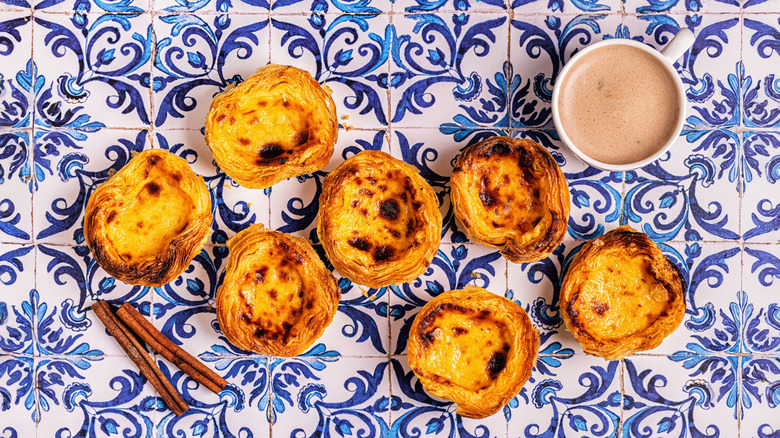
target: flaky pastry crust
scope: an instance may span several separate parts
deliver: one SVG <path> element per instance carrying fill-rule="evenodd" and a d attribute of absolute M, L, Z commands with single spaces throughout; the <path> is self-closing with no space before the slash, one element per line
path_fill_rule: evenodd
<path fill-rule="evenodd" d="M 328 90 L 320 85 L 307 71 L 291 66 L 271 64 L 261 68 L 239 85 L 218 95 L 213 99 L 207 117 L 205 128 L 206 141 L 219 167 L 240 185 L 251 188 L 267 188 L 282 180 L 321 169 L 327 165 L 334 149 L 338 134 L 338 123 L 335 105 Z"/>
<path fill-rule="evenodd" d="M 565 236 L 570 210 L 570 196 L 565 176 L 549 152 L 541 145 L 531 140 L 494 137 L 468 146 L 459 156 L 453 168 L 451 180 L 451 199 L 454 212 L 463 225 L 470 239 L 487 246 L 501 249 L 502 254 L 513 263 L 528 263 L 544 259 L 559 245 Z"/>
<path fill-rule="evenodd" d="M 320 201 L 317 227 L 319 238 L 328 257 L 340 274 L 360 284 L 375 288 L 410 281 L 422 274 L 430 264 L 439 247 L 442 224 L 438 199 L 432 188 L 419 174 L 416 168 L 380 151 L 363 151 L 342 163 L 324 179 Z"/>
<path fill-rule="evenodd" d="M 212 220 L 210 195 L 203 178 L 195 174 L 185 160 L 164 150 L 152 149 L 139 153 L 114 175 L 96 189 L 89 199 L 85 210 L 84 227 L 85 241 L 99 266 L 112 276 L 128 284 L 159 287 L 173 280 L 183 273 L 200 250 L 208 237 Z"/>
<path fill-rule="evenodd" d="M 467 286 L 463 289 L 446 292 L 429 301 L 416 316 L 409 333 L 408 352 L 409 365 L 427 392 L 431 395 L 458 403 L 457 414 L 471 418 L 484 418 L 497 412 L 515 396 L 530 377 L 537 358 L 540 341 L 539 332 L 534 328 L 528 315 L 520 306 L 512 301 L 475 286 Z"/>
<path fill-rule="evenodd" d="M 585 352 L 609 360 L 616 360 L 637 352 L 655 348 L 681 324 L 685 311 L 685 287 L 678 269 L 663 254 L 656 244 L 645 234 L 634 230 L 626 224 L 586 243 L 571 263 L 563 280 L 560 293 L 560 305 L 565 323 Z"/>
<path fill-rule="evenodd" d="M 229 259 L 224 278 L 216 296 L 216 311 L 221 331 L 232 344 L 242 349 L 275 356 L 290 357 L 303 353 L 316 341 L 331 322 L 337 310 L 340 292 L 335 279 L 307 240 L 280 232 L 265 229 L 262 224 L 256 224 L 228 239 Z"/>

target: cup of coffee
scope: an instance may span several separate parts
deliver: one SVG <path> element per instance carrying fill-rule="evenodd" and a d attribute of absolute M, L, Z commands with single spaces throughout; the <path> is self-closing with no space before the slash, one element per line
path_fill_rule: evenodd
<path fill-rule="evenodd" d="M 640 42 L 628 39 L 609 39 L 590 45 L 572 57 L 557 76 L 552 99 L 552 113 L 555 126 L 560 138 L 573 153 L 590 165 L 610 171 L 630 170 L 649 164 L 663 155 L 680 135 L 685 119 L 686 98 L 682 82 L 673 66 L 674 62 L 688 50 L 694 41 L 693 32 L 683 27 L 661 53 Z"/>

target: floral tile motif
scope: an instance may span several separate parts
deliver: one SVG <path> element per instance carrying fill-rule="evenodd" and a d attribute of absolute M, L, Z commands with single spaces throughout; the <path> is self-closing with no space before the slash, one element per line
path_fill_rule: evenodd
<path fill-rule="evenodd" d="M 81 373 L 60 375 L 46 395 L 41 394 L 41 403 L 49 403 L 41 416 L 37 432 L 42 436 L 94 436 L 98 434 L 102 436 L 118 435 L 123 436 L 153 436 L 156 412 L 163 411 L 172 416 L 152 387 L 136 369 L 134 364 L 126 357 L 103 357 L 98 361 L 93 363 L 89 374 Z M 78 359 L 46 359 L 37 360 L 36 372 L 39 379 L 48 375 L 47 373 L 60 371 L 52 361 L 57 360 L 61 365 Z"/>
<path fill-rule="evenodd" d="M 153 10 L 162 12 L 168 14 L 191 13 L 202 14 L 215 13 L 241 13 L 266 14 L 270 8 L 271 0 L 240 0 L 236 1 L 224 0 L 150 0 L 153 4 Z"/>
<path fill-rule="evenodd" d="M 32 0 L 35 9 L 50 12 L 73 12 L 74 19 L 78 20 L 77 16 L 82 16 L 89 13 L 99 13 L 123 15 L 128 15 L 132 16 L 142 14 L 150 10 L 150 0 Z"/>
<path fill-rule="evenodd" d="M 742 53 L 744 69 L 742 76 L 742 93 L 744 101 L 744 125 L 750 128 L 763 128 L 780 127 L 780 78 L 776 78 L 777 72 L 775 66 L 780 58 L 780 50 L 777 46 L 777 39 L 780 32 L 780 15 L 775 14 L 765 15 L 745 14 L 744 19 L 743 30 Z"/>
<path fill-rule="evenodd" d="M 0 392 L 0 431 L 5 437 L 26 436 L 36 436 L 36 424 L 34 420 L 38 410 L 36 400 L 34 396 L 34 359 L 31 357 L 0 354 L 0 381 L 2 385 Z"/>
<path fill-rule="evenodd" d="M 744 294 L 741 290 L 742 260 L 741 248 L 738 243 L 726 242 L 711 243 L 707 242 L 671 242 L 658 245 L 670 261 L 678 267 L 682 275 L 684 283 L 687 287 L 686 300 L 686 312 L 680 327 L 665 339 L 662 345 L 648 352 L 654 354 L 669 354 L 671 360 L 685 362 L 690 357 L 700 355 L 735 354 L 740 352 L 740 344 L 743 340 L 742 330 L 748 322 L 742 318 L 745 304 Z"/>
<path fill-rule="evenodd" d="M 151 47 L 154 42 L 150 15 L 82 14 L 72 16 L 41 12 L 34 16 L 34 65 L 36 101 L 36 124 L 44 131 L 54 131 L 58 128 L 69 128 L 77 132 L 93 132 L 100 127 L 142 128 L 150 124 L 150 95 Z"/>
<path fill-rule="evenodd" d="M 202 176 L 211 193 L 211 199 L 214 218 L 212 225 L 213 233 L 209 241 L 214 244 L 224 244 L 228 238 L 255 223 L 269 224 L 269 203 L 268 190 L 251 189 L 240 186 L 216 166 L 210 150 L 206 144 L 202 130 L 156 130 L 154 137 L 154 145 L 186 159 L 195 173 Z"/>
<path fill-rule="evenodd" d="M 398 0 L 393 3 L 393 9 L 395 12 L 414 13 L 426 13 L 447 12 L 451 11 L 457 13 L 482 12 L 496 12 L 505 10 L 507 6 L 504 0 L 407 0 Z"/>
<path fill-rule="evenodd" d="M 668 13 L 683 13 L 687 12 L 700 13 L 728 13 L 737 14 L 740 10 L 740 6 L 748 6 L 772 0 L 663 0 L 623 0 L 626 13 L 652 14 L 661 12 Z"/>
<path fill-rule="evenodd" d="M 651 15 L 627 16 L 624 21 L 625 36 L 641 41 L 661 50 L 681 27 L 688 27 L 695 35 L 696 39 L 690 50 L 675 64 L 681 77 L 688 101 L 686 112 L 686 125 L 692 129 L 707 129 L 713 127 L 733 127 L 740 123 L 740 110 L 741 94 L 739 82 L 740 72 L 740 49 L 741 35 L 738 17 L 730 15 L 709 14 L 705 15 Z"/>
<path fill-rule="evenodd" d="M 31 161 L 32 161 L 31 130 L 26 130 L 22 132 L 14 132 L 0 133 L 0 194 L 0 237 L 0 241 L 7 242 L 32 242 L 32 201 L 33 181 Z"/>
<path fill-rule="evenodd" d="M 306 436 L 389 436 L 390 411 L 395 404 L 395 398 L 390 397 L 390 371 L 386 358 L 342 358 L 335 360 L 331 358 L 301 357 L 291 359 L 275 358 L 271 360 L 271 402 L 269 409 L 273 436 L 291 437 Z"/>
<path fill-rule="evenodd" d="M 3 48 L 0 52 L 0 59 L 3 63 L 0 67 L 0 130 L 6 130 L 12 128 L 28 128 L 32 126 L 33 116 L 33 82 L 24 66 L 30 64 L 32 52 L 32 27 L 29 9 L 16 11 L 13 9 L 22 8 L 21 4 L 0 3 L 0 9 L 7 8 L 0 20 L 0 38 L 3 42 Z"/>
<path fill-rule="evenodd" d="M 467 285 L 474 285 L 503 296 L 506 290 L 507 262 L 498 251 L 475 244 L 442 244 L 429 269 L 413 282 L 389 286 L 389 309 L 391 337 L 391 355 L 405 354 L 410 327 L 420 309 L 432 298 L 444 292 L 455 289 L 461 289 Z"/>
<path fill-rule="evenodd" d="M 742 351 L 751 354 L 776 354 L 780 352 L 780 334 L 776 333 L 780 325 L 778 317 L 779 306 L 776 298 L 772 293 L 775 282 L 780 280 L 780 250 L 774 245 L 757 245 L 751 244 L 745 246 L 743 257 L 743 290 L 740 296 L 740 304 L 738 308 L 738 313 L 742 321 L 739 327 L 742 333 Z"/>
<path fill-rule="evenodd" d="M 657 241 L 680 240 L 691 241 L 704 240 L 739 240 L 739 227 L 741 147 L 738 134 L 727 130 L 698 131 L 685 130 L 666 155 L 653 163 L 635 171 L 626 172 L 626 191 L 624 199 L 624 217 L 621 222 L 644 232 Z"/>
<path fill-rule="evenodd" d="M 399 127 L 437 127 L 441 124 L 454 121 L 460 125 L 508 128 L 506 101 L 506 82 L 501 73 L 507 61 L 506 41 L 508 34 L 507 14 L 415 14 L 394 16 L 391 32 L 399 37 L 394 39 L 392 63 L 390 67 L 390 96 L 392 108 L 392 123 Z"/>
<path fill-rule="evenodd" d="M 643 437 L 649 433 L 658 437 L 691 437 L 707 435 L 714 436 L 737 436 L 737 383 L 739 356 L 695 356 L 682 363 L 671 362 L 665 357 L 649 357 L 635 356 L 624 360 L 623 385 L 625 392 L 623 402 L 623 437 Z"/>
<path fill-rule="evenodd" d="M 246 78 L 269 62 L 269 18 L 264 15 L 234 15 L 228 14 L 210 15 L 162 14 L 155 17 L 153 24 L 156 35 L 156 53 L 153 63 L 152 81 L 154 113 L 153 120 L 156 127 L 202 129 L 205 124 L 206 115 L 213 97 L 227 87 Z"/>
<path fill-rule="evenodd" d="M 584 14 L 596 14 L 615 13 L 621 11 L 621 0 L 518 0 L 507 0 L 509 7 L 513 9 L 516 14 L 550 13 Z"/>
<path fill-rule="evenodd" d="M 389 12 L 391 8 L 389 4 L 384 4 L 378 0 L 349 0 L 345 1 L 337 0 L 271 0 L 271 5 L 272 11 L 275 15 L 288 14 L 304 14 L 311 13 L 312 16 L 326 13 L 331 14 L 356 14 L 369 16 L 373 16 L 382 13 Z"/>
<path fill-rule="evenodd" d="M 29 299 L 34 291 L 35 281 L 35 246 L 5 244 L 0 244 L 0 351 L 9 354 L 31 356 L 36 353 L 34 345 L 36 335 L 33 318 L 34 309 L 30 305 Z M 13 362 L 9 362 L 9 366 L 18 366 Z M 5 410 L 0 402 L 0 411 Z"/>
<path fill-rule="evenodd" d="M 392 397 L 389 402 L 390 413 L 392 420 L 390 431 L 390 436 L 406 437 L 411 436 L 444 437 L 471 437 L 475 436 L 495 438 L 505 438 L 507 431 L 507 422 L 501 412 L 495 414 L 486 418 L 477 420 L 463 417 L 455 412 L 456 407 L 454 403 L 433 398 L 427 394 L 409 366 L 407 356 L 399 356 L 390 360 L 390 364 L 387 371 L 391 376 Z"/>
<path fill-rule="evenodd" d="M 315 79 L 333 91 L 332 96 L 339 116 L 346 124 L 364 129 L 384 129 L 388 124 L 388 62 L 391 55 L 389 45 L 395 39 L 387 14 L 377 15 L 334 15 L 317 13 L 310 16 L 280 15 L 272 17 L 271 42 L 271 62 L 296 66 L 311 72 Z"/>
<path fill-rule="evenodd" d="M 147 131 L 102 129 L 86 133 L 76 130 L 38 131 L 35 136 L 36 150 L 45 151 L 45 156 L 36 158 L 40 163 L 40 178 L 34 198 L 33 224 L 36 231 L 35 238 L 37 242 L 53 243 L 71 245 L 84 243 L 83 228 L 83 214 L 86 204 L 94 189 L 122 167 L 132 158 L 133 154 L 151 147 Z"/>
<path fill-rule="evenodd" d="M 780 203 L 771 195 L 776 189 L 775 183 L 780 176 L 780 131 L 749 131 L 742 133 L 744 157 L 743 172 L 744 176 L 741 218 L 741 223 L 743 239 L 750 242 L 770 242 L 777 243 L 780 239 Z"/>
<path fill-rule="evenodd" d="M 510 63 L 503 68 L 502 82 L 508 85 L 509 96 L 508 101 L 512 128 L 533 128 L 546 127 L 552 128 L 551 103 L 554 81 L 565 63 L 579 50 L 588 45 L 611 37 L 622 37 L 621 17 L 617 15 L 580 15 L 576 16 L 543 15 L 517 16 L 510 21 Z"/>
<path fill-rule="evenodd" d="M 780 358 L 773 356 L 748 356 L 742 357 L 741 370 L 743 415 L 741 419 L 740 426 L 742 436 L 765 438 L 775 436 L 780 428 L 780 423 L 774 414 L 778 404 L 778 390 L 780 383 Z"/>
<path fill-rule="evenodd" d="M 611 437 L 619 436 L 621 417 L 621 363 L 617 361 L 608 362 L 591 356 L 577 355 L 567 358 L 557 358 L 553 356 L 541 356 L 529 380 L 518 395 L 502 410 L 508 423 L 509 438 L 560 435 L 565 436 Z"/>

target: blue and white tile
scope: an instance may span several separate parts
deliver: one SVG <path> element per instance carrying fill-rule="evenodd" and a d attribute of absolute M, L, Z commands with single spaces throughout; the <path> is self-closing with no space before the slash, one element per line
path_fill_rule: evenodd
<path fill-rule="evenodd" d="M 741 290 L 742 270 L 742 255 L 740 244 L 736 242 L 670 242 L 659 245 L 664 254 L 678 267 L 687 286 L 686 299 L 686 311 L 680 326 L 664 340 L 662 344 L 647 353 L 669 355 L 672 360 L 683 361 L 692 356 L 709 355 L 731 355 L 739 353 L 742 339 L 741 327 L 744 323 L 738 310 L 745 305 Z"/>
<path fill-rule="evenodd" d="M 381 130 L 375 131 L 371 130 L 339 129 L 339 137 L 334 152 L 328 163 L 322 170 L 311 173 L 289 178 L 276 184 L 269 189 L 271 210 L 270 225 L 273 229 L 309 239 L 314 243 L 318 243 L 316 233 L 319 198 L 322 191 L 322 183 L 327 174 L 349 158 L 364 150 L 378 150 L 383 152 L 390 153 L 387 131 Z"/>
<path fill-rule="evenodd" d="M 620 172 L 610 172 L 598 169 L 587 165 L 568 150 L 558 137 L 557 133 L 553 130 L 523 130 L 515 133 L 513 137 L 533 140 L 543 145 L 551 154 L 563 171 L 567 181 L 570 193 L 570 215 L 568 225 L 568 233 L 564 238 L 564 242 L 588 240 L 620 226 L 621 209 L 624 173 Z"/>
<path fill-rule="evenodd" d="M 35 169 L 33 162 L 32 133 L 31 129 L 20 132 L 12 132 L 0 133 L 0 193 L 0 242 L 32 242 L 32 193 L 34 189 L 35 181 L 32 175 Z"/>
<path fill-rule="evenodd" d="M 0 2 L 0 12 L 6 13 L 21 12 L 27 12 L 29 16 L 30 9 L 32 6 L 28 1 L 24 0 L 4 0 Z"/>
<path fill-rule="evenodd" d="M 185 130 L 156 130 L 154 137 L 155 147 L 159 147 L 186 159 L 195 173 L 203 177 L 211 193 L 212 209 L 215 218 L 212 224 L 213 233 L 210 238 L 210 242 L 216 244 L 224 244 L 229 237 L 255 223 L 269 224 L 269 198 L 266 190 L 251 189 L 240 186 L 216 166 L 211 152 L 205 142 L 205 138 L 202 131 L 191 129 Z"/>
<path fill-rule="evenodd" d="M 58 380 L 52 381 L 52 386 L 46 388 L 48 392 L 41 395 L 41 403 L 45 402 L 49 405 L 42 409 L 41 420 L 38 426 L 38 436 L 150 436 L 155 436 L 153 432 L 157 410 L 170 413 L 152 387 L 140 373 L 129 358 L 108 356 L 92 364 L 92 369 L 88 373 L 60 374 Z M 38 361 L 36 371 L 40 379 L 42 374 L 52 371 L 59 372 L 57 368 L 52 367 L 51 359 L 46 358 Z M 60 359 L 63 363 L 68 360 Z"/>
<path fill-rule="evenodd" d="M 80 132 L 93 132 L 101 127 L 143 128 L 150 124 L 150 83 L 152 47 L 154 43 L 150 15 L 92 14 L 76 15 L 72 18 L 66 15 L 42 12 L 35 15 L 33 58 L 37 67 L 36 88 L 40 87 L 36 94 L 36 128 L 47 131 L 63 128 Z"/>
<path fill-rule="evenodd" d="M 271 359 L 271 386 L 272 436 L 292 437 L 307 436 L 358 436 L 363 437 L 388 436 L 391 404 L 390 391 L 390 369 L 386 358 L 331 358 L 314 356 L 294 359 Z"/>
<path fill-rule="evenodd" d="M 582 349 L 564 324 L 559 305 L 559 295 L 561 283 L 567 266 L 579 251 L 582 245 L 573 242 L 560 245 L 549 257 L 537 262 L 525 264 L 507 263 L 507 289 L 506 297 L 514 301 L 526 310 L 534 325 L 539 330 L 541 337 L 540 354 L 549 355 L 567 356 L 577 353 L 582 354 Z"/>
<path fill-rule="evenodd" d="M 33 357 L 0 354 L 0 382 L 2 386 L 0 390 L 0 425 L 0 434 L 5 437 L 36 437 L 36 417 L 38 410 L 37 400 L 35 396 L 34 373 L 33 374 L 34 362 Z"/>
<path fill-rule="evenodd" d="M 35 354 L 35 331 L 33 309 L 29 306 L 30 297 L 38 293 L 34 291 L 35 283 L 35 247 L 26 245 L 0 244 L 0 352 L 28 356 Z"/>
<path fill-rule="evenodd" d="M 454 411 L 458 408 L 454 403 L 431 397 L 427 394 L 409 366 L 407 356 L 399 356 L 390 360 L 388 373 L 392 373 L 391 379 L 392 397 L 389 404 L 392 421 L 390 436 L 406 437 L 411 436 L 444 437 L 465 437 L 478 436 L 488 438 L 505 438 L 507 433 L 507 421 L 500 411 L 493 415 L 479 420 L 462 417 Z"/>
<path fill-rule="evenodd" d="M 622 17 L 615 15 L 591 15 L 585 16 L 533 15 L 516 17 L 510 21 L 510 41 L 509 46 L 511 63 L 496 71 L 501 73 L 501 82 L 508 84 L 509 96 L 508 101 L 512 127 L 517 128 L 538 127 L 552 127 L 551 106 L 552 93 L 555 79 L 564 65 L 574 53 L 589 45 L 607 38 L 620 37 Z"/>
<path fill-rule="evenodd" d="M 232 84 L 242 81 L 269 62 L 269 20 L 267 15 L 247 15 L 231 14 L 209 15 L 168 14 L 155 16 L 153 24 L 157 36 L 153 73 L 153 102 L 154 110 L 153 121 L 156 127 L 198 129 L 203 128 L 210 104 L 214 96 Z"/>
<path fill-rule="evenodd" d="M 507 128 L 506 87 L 501 75 L 507 60 L 508 14 L 441 14 L 393 15 L 392 32 L 398 35 L 392 48 L 393 57 L 390 69 L 390 94 L 393 125 L 399 127 L 428 127 L 433 128 L 451 124 L 500 128 Z"/>
<path fill-rule="evenodd" d="M 152 298 L 150 287 L 132 286 L 116 280 L 99 267 L 86 246 L 57 246 L 37 245 L 37 258 L 34 262 L 38 291 L 28 299 L 30 308 L 35 308 L 38 345 L 36 351 L 42 355 L 121 355 L 125 354 L 114 339 L 109 335 L 104 326 L 88 309 L 96 299 L 104 299 L 117 306 L 127 301 L 148 309 Z"/>
<path fill-rule="evenodd" d="M 742 166 L 744 175 L 741 216 L 742 235 L 744 240 L 750 242 L 769 242 L 776 243 L 780 242 L 780 203 L 773 195 L 777 190 L 777 181 L 780 177 L 780 131 L 748 131 L 742 133 L 744 162 Z"/>
<path fill-rule="evenodd" d="M 320 0 L 271 0 L 272 15 L 279 16 L 283 14 L 311 14 L 312 19 L 316 20 L 315 15 L 327 13 L 330 14 L 356 14 L 370 16 L 377 15 L 383 13 L 390 12 L 392 5 L 384 3 L 380 0 L 328 0 L 324 1 Z"/>
<path fill-rule="evenodd" d="M 737 404 L 739 356 L 694 356 L 681 363 L 671 362 L 669 358 L 657 356 L 635 356 L 624 360 L 623 385 L 624 390 L 623 437 L 642 437 L 650 435 L 658 437 L 738 436 Z"/>
<path fill-rule="evenodd" d="M 742 7 L 744 12 L 751 13 L 763 12 L 766 13 L 780 13 L 780 4 L 771 0 L 742 0 Z"/>
<path fill-rule="evenodd" d="M 502 296 L 506 294 L 507 282 L 507 262 L 497 250 L 471 243 L 463 244 L 444 244 L 440 246 L 437 254 L 424 274 L 412 282 L 389 286 L 389 309 L 391 337 L 391 355 L 405 354 L 410 327 L 420 309 L 431 299 L 446 291 L 461 289 L 467 285 L 475 285 Z"/>
<path fill-rule="evenodd" d="M 331 89 L 338 116 L 342 120 L 344 116 L 350 117 L 343 123 L 363 129 L 384 129 L 388 124 L 388 61 L 391 55 L 389 47 L 395 37 L 390 28 L 388 15 L 350 15 L 312 14 L 311 16 L 293 15 L 277 15 L 272 19 L 271 42 L 271 61 L 276 64 L 292 65 L 309 71 L 317 81 Z"/>
<path fill-rule="evenodd" d="M 507 7 L 506 0 L 397 0 L 392 3 L 393 11 L 397 13 L 431 13 L 444 12 L 461 13 L 484 12 L 500 12 L 506 10 Z"/>
<path fill-rule="evenodd" d="M 776 356 L 745 356 L 741 358 L 741 377 L 742 395 L 741 399 L 742 411 L 740 422 L 740 431 L 742 437 L 757 437 L 762 438 L 776 436 L 780 428 L 780 422 L 776 414 L 779 399 L 778 388 L 780 388 L 780 359 Z"/>
<path fill-rule="evenodd" d="M 780 354 L 780 307 L 777 303 L 775 288 L 780 282 L 780 250 L 777 245 L 768 245 L 748 244 L 744 246 L 743 261 L 743 268 L 742 291 L 737 313 L 741 320 L 739 326 L 742 338 L 742 352 L 753 354 Z"/>
<path fill-rule="evenodd" d="M 32 35 L 32 25 L 29 7 L 25 10 L 21 9 L 22 4 L 1 3 L 0 8 L 3 12 L 0 21 L 0 40 L 2 40 L 2 50 L 0 50 L 0 60 L 2 64 L 0 68 L 0 131 L 16 128 L 28 128 L 32 126 L 34 108 L 33 97 L 35 80 L 31 77 Z"/>
<path fill-rule="evenodd" d="M 509 438 L 540 436 L 595 437 L 619 437 L 621 416 L 621 364 L 617 361 L 608 362 L 598 358 L 582 355 L 576 355 L 566 358 L 540 357 L 530 379 L 503 411 L 508 421 Z"/>
<path fill-rule="evenodd" d="M 780 127 L 780 79 L 777 74 L 776 66 L 780 59 L 780 50 L 777 46 L 777 40 L 780 33 L 780 14 L 744 14 L 743 21 L 742 59 L 744 69 L 742 76 L 742 93 L 744 101 L 744 125 L 749 128 L 763 128 Z"/>
<path fill-rule="evenodd" d="M 151 9 L 151 0 L 28 0 L 33 4 L 36 11 L 56 12 L 60 13 L 65 12 L 72 12 L 71 17 L 76 21 L 82 20 L 84 17 L 78 17 L 90 13 L 100 13 L 122 15 L 129 15 L 133 16 L 145 13 Z"/>
<path fill-rule="evenodd" d="M 692 129 L 706 129 L 714 127 L 731 127 L 739 125 L 741 94 L 739 82 L 741 29 L 738 15 L 705 14 L 707 15 L 653 15 L 625 16 L 624 25 L 626 35 L 650 45 L 661 51 L 681 27 L 688 27 L 695 35 L 695 43 L 675 64 L 681 77 L 688 101 L 686 112 L 686 125 Z"/>
<path fill-rule="evenodd" d="M 626 182 L 622 222 L 646 233 L 655 241 L 738 240 L 740 235 L 740 140 L 737 134 L 728 130 L 697 131 L 685 130 L 665 155 L 649 165 L 635 171 L 626 172 Z"/>
<path fill-rule="evenodd" d="M 746 4 L 751 2 L 751 0 L 624 0 L 625 13 L 653 14 L 658 13 L 683 13 L 687 12 L 698 13 L 723 13 L 738 14 L 740 11 L 740 4 Z M 756 0 L 760 3 L 768 0 Z"/>
<path fill-rule="evenodd" d="M 514 10 L 516 15 L 523 14 L 554 13 L 559 16 L 564 13 L 569 14 L 605 14 L 621 12 L 621 0 L 507 0 L 508 7 Z"/>
<path fill-rule="evenodd" d="M 164 14 L 173 14 L 194 13 L 202 16 L 212 13 L 228 13 L 267 14 L 270 8 L 271 0 L 239 0 L 235 1 L 227 0 L 150 0 L 154 11 Z"/>

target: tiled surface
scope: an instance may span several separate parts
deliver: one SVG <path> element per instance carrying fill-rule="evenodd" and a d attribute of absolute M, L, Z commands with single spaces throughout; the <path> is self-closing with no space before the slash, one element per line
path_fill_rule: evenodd
<path fill-rule="evenodd" d="M 773 0 L 301 0 L 154 0 L 110 1 L 4 0 L 0 6 L 0 436 L 271 436 L 502 437 L 571 436 L 765 437 L 780 432 L 780 306 L 776 291 L 780 281 L 780 47 L 780 2 Z M 371 290 L 339 277 L 342 297 L 334 322 L 311 349 L 298 358 L 282 359 L 238 351 L 218 332 L 213 301 L 227 261 L 226 239 L 257 221 L 319 243 L 314 231 L 321 179 L 339 163 L 363 149 L 380 149 L 417 166 L 439 195 L 444 225 L 441 248 L 430 270 L 412 283 Z M 697 43 L 677 64 L 688 96 L 687 125 L 669 154 L 657 162 L 631 172 L 610 173 L 584 166 L 563 147 L 551 122 L 549 102 L 555 75 L 578 49 L 605 38 L 634 38 L 661 49 L 682 25 L 695 31 Z M 83 242 L 82 217 L 88 195 L 135 151 L 163 147 L 184 158 L 206 180 L 216 207 L 211 238 L 183 276 L 162 288 L 133 287 L 114 280 L 98 267 Z M 424 394 L 405 357 L 407 329 L 421 306 L 441 292 L 473 283 L 515 300 L 528 311 L 542 335 L 541 355 L 531 379 L 502 412 L 482 420 L 460 418 L 451 405 Z M 627 223 L 649 234 L 682 270 L 689 284 L 686 315 L 680 328 L 656 349 L 612 363 L 585 355 L 563 325 L 557 303 L 561 276 L 582 242 Z M 267 190 L 242 189 L 216 167 L 201 132 L 212 96 L 270 61 L 304 67 L 333 90 L 341 124 L 336 151 L 325 170 L 284 181 Z M 453 159 L 469 143 L 498 134 L 534 139 L 547 147 L 565 172 L 573 199 L 566 240 L 548 259 L 528 265 L 509 264 L 497 251 L 469 242 L 451 213 L 449 177 Z M 224 375 L 230 384 L 219 396 L 199 387 L 162 359 L 158 360 L 193 408 L 182 418 L 174 418 L 87 308 L 97 298 L 135 303 L 162 331 Z"/>

